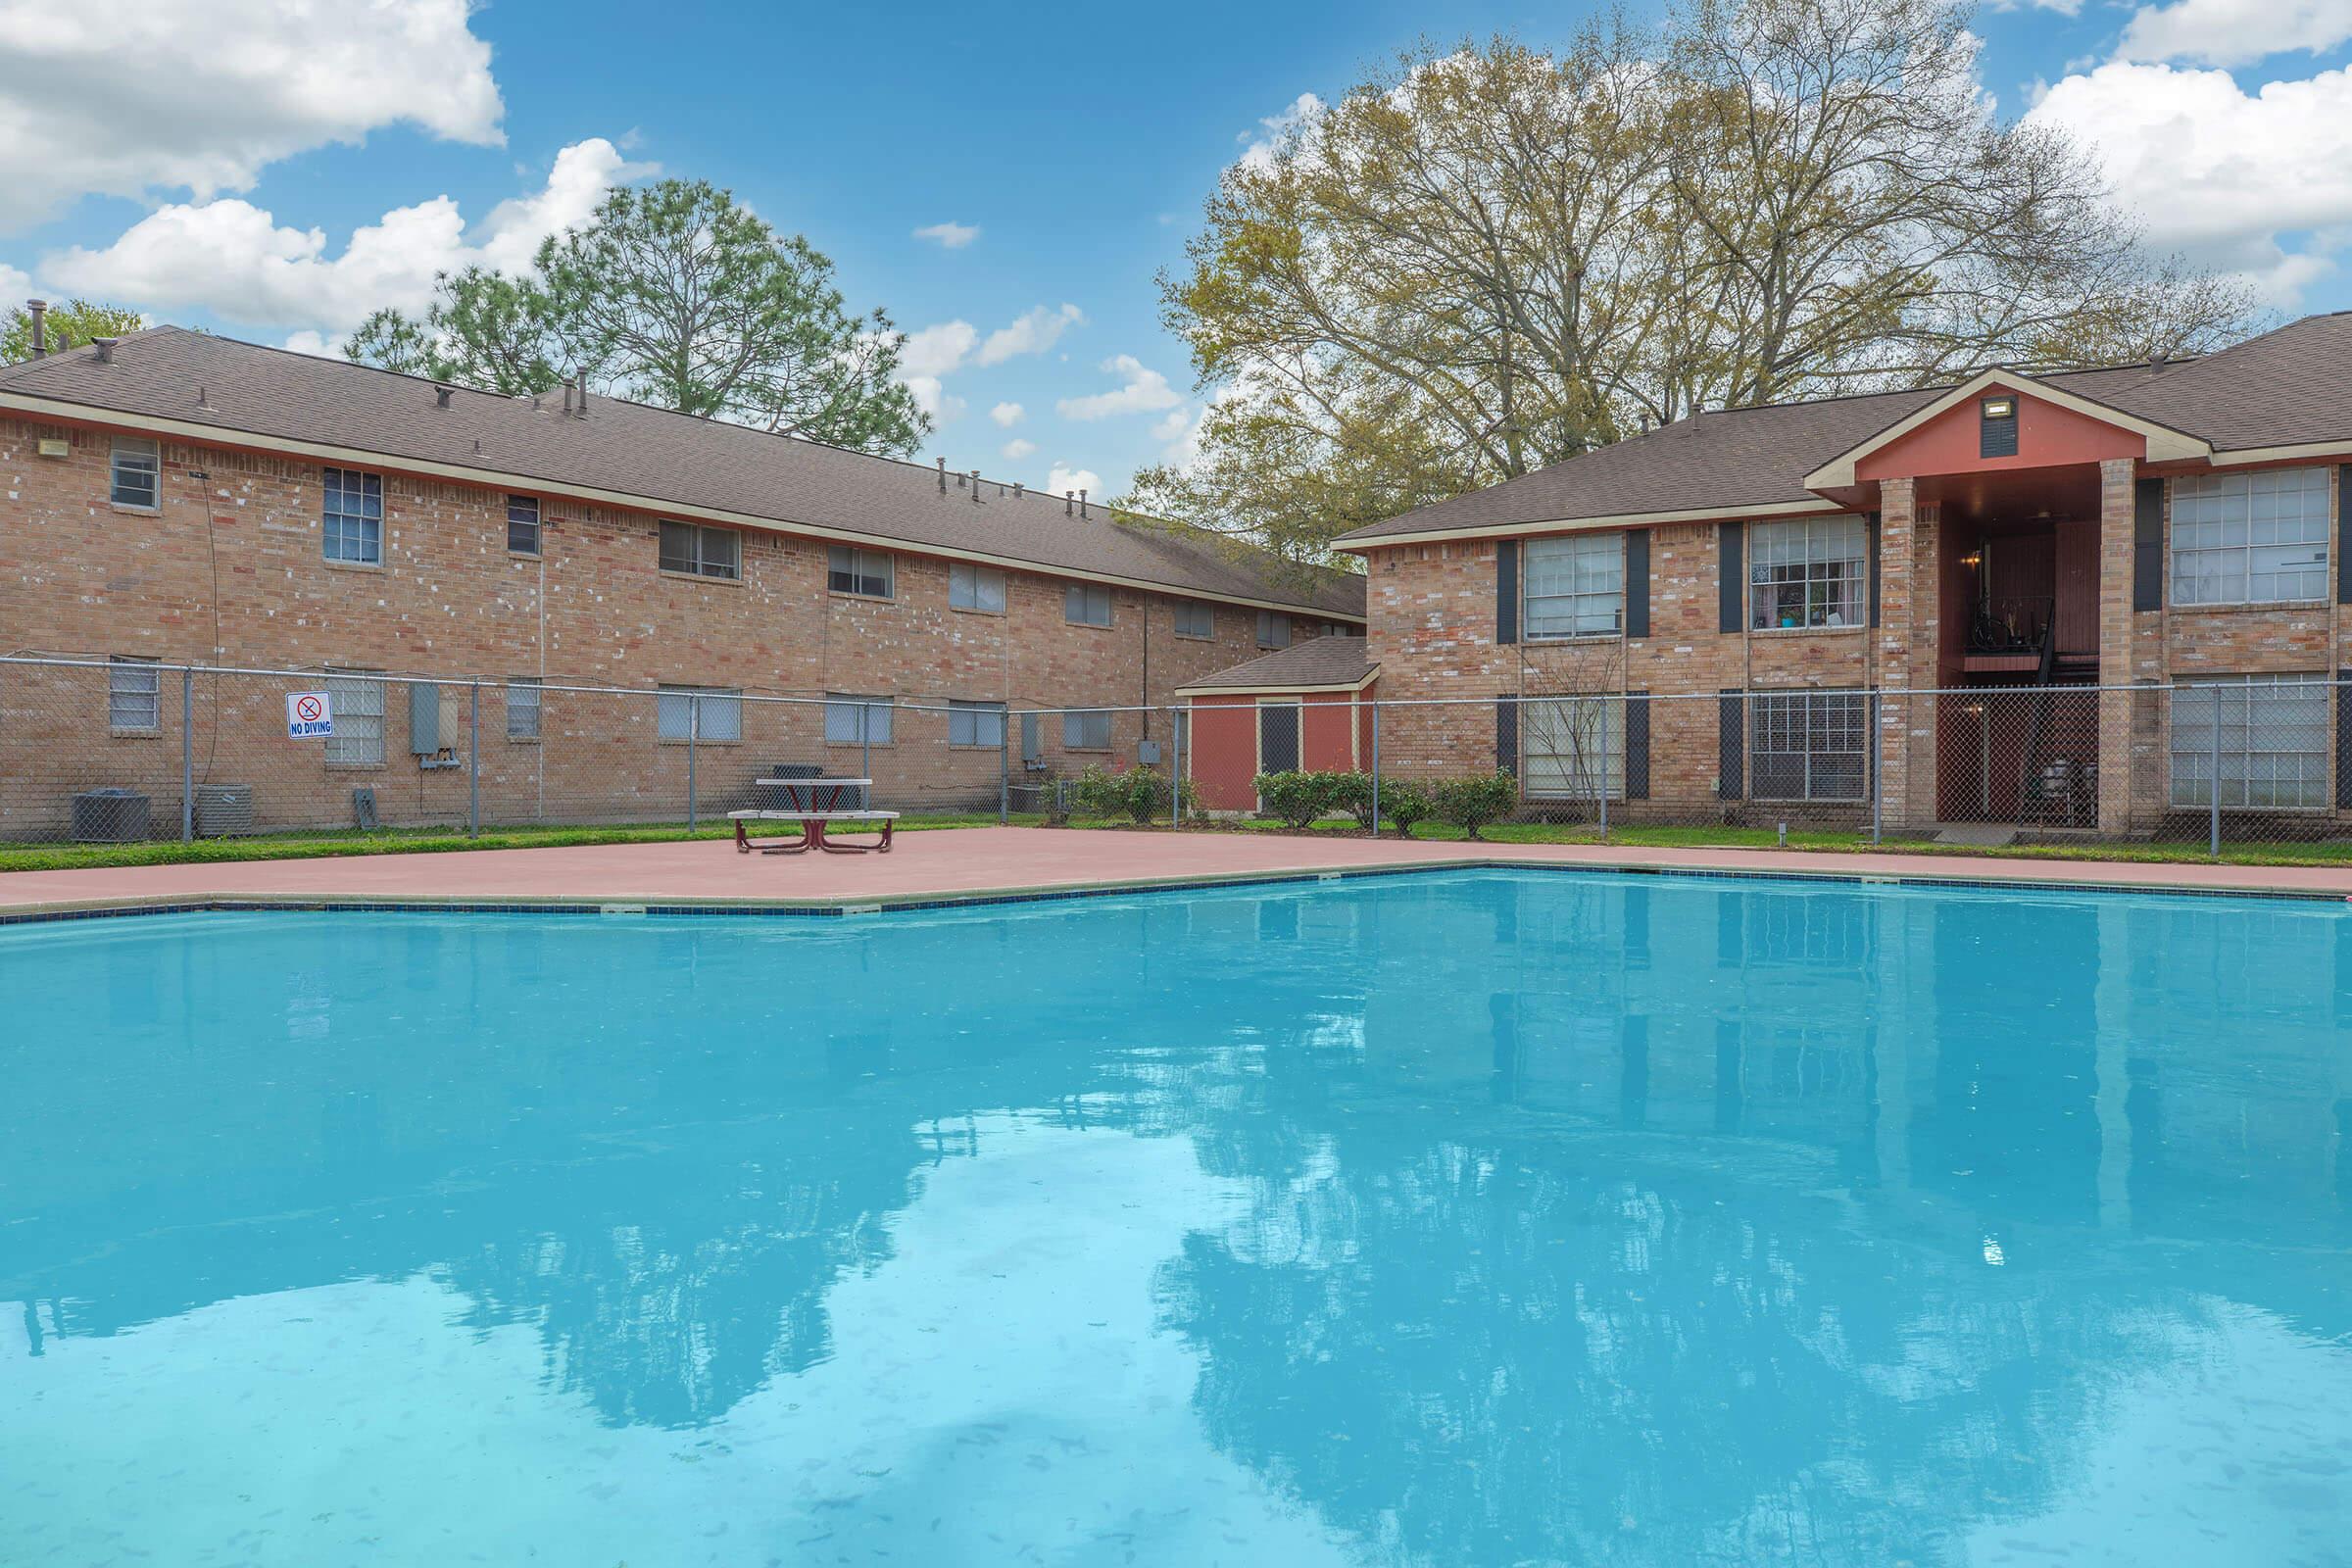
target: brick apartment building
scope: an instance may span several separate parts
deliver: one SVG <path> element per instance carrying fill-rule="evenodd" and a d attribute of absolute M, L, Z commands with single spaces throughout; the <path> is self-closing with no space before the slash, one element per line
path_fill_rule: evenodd
<path fill-rule="evenodd" d="M 675 810 L 688 727 L 697 723 L 705 789 L 795 760 L 841 773 L 868 764 L 883 793 L 912 805 L 996 796 L 1001 737 L 1025 772 L 1063 771 L 1095 759 L 1132 761 L 1165 716 L 1090 710 L 1168 704 L 1185 681 L 1269 648 L 1361 627 L 1364 580 L 1342 572 L 1287 573 L 1180 533 L 1113 522 L 1103 506 L 582 394 L 517 400 L 165 326 L 0 369 L 0 653 L 111 661 L 98 672 L 0 673 L 0 774 L 16 772 L 0 833 L 40 829 L 77 789 L 151 785 L 161 813 L 179 794 L 179 690 L 154 663 L 316 670 L 335 697 L 338 737 L 325 747 L 286 744 L 274 685 L 220 677 L 196 683 L 193 739 L 208 777 L 251 781 L 265 822 L 348 821 L 349 786 L 375 784 L 387 818 L 446 817 L 465 808 L 466 721 L 478 726 L 487 814 L 615 815 Z M 562 692 L 566 684 L 675 688 L 652 704 Z M 1091 710 L 1012 725 L 1004 710 L 1033 706 Z M 402 677 L 490 677 L 479 696 Z M 742 693 L 835 700 L 803 707 L 739 701 Z"/>
<path fill-rule="evenodd" d="M 2028 818 L 2115 833 L 2206 808 L 2211 741 L 2203 715 L 2220 709 L 2224 809 L 2352 818 L 2352 701 L 2335 681 L 2352 663 L 2352 562 L 2340 534 L 2352 481 L 2352 313 L 2310 318 L 2206 358 L 2040 376 L 1993 369 L 1956 386 L 1700 415 L 1542 471 L 1353 531 L 1339 542 L 1367 562 L 1369 628 L 1355 666 L 1298 651 L 1256 667 L 1260 701 L 1295 702 L 1279 666 L 1312 663 L 1310 687 L 1344 686 L 1382 699 L 1493 698 L 1481 708 L 1384 710 L 1384 770 L 1451 769 L 1467 760 L 1513 768 L 1532 801 L 1559 792 L 1576 765 L 1550 738 L 1606 726 L 1606 790 L 1631 815 L 1854 815 L 1876 786 L 1889 825 Z"/>

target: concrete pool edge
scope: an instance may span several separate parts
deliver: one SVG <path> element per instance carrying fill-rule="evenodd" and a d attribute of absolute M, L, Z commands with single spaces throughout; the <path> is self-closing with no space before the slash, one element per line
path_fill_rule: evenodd
<path fill-rule="evenodd" d="M 825 898 L 740 898 L 659 895 L 567 898 L 534 894 L 380 896 L 264 892 L 106 897 L 0 906 L 0 927 L 136 916 L 224 912 L 385 912 L 592 915 L 662 917 L 738 915 L 819 918 L 1146 894 L 1345 881 L 1372 877 L 1495 870 L 1886 887 L 2019 892 L 2095 893 L 2352 905 L 2352 892 L 2345 889 L 2080 875 L 1958 874 L 1956 870 L 1862 867 L 1853 869 L 1600 858 L 1560 859 L 1506 854 L 1336 865 L 1270 868 Z"/>

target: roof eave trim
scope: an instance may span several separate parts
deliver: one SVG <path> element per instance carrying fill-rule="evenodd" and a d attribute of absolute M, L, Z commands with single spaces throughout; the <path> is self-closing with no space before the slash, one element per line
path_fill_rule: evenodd
<path fill-rule="evenodd" d="M 2214 467 L 2220 467 L 2313 459 L 2352 458 L 2352 440 L 2338 439 L 2275 446 L 2214 451 L 2208 460 Z"/>
<path fill-rule="evenodd" d="M 485 467 L 473 467 L 100 407 L 0 389 L 0 411 L 55 418 L 80 424 L 171 435 L 193 443 L 287 455 L 590 502 L 680 519 L 691 519 L 1019 570 L 1035 574 L 1132 588 L 1142 591 L 1366 624 L 1367 613 L 1327 608 L 1308 602 L 1250 597 L 1212 589 L 1075 568 L 1030 560 L 790 519 L 775 518 Z"/>
<path fill-rule="evenodd" d="M 1837 456 L 1805 476 L 1803 482 L 1809 490 L 1848 489 L 1858 483 L 1855 472 L 1859 460 L 1910 433 L 1994 385 L 2030 388 L 2034 396 L 2058 407 L 2137 434 L 2144 438 L 2146 462 L 2186 461 L 2211 457 L 2213 448 L 2202 439 L 2045 382 L 2022 372 L 1997 368 L 1984 371 Z"/>
<path fill-rule="evenodd" d="M 1306 684 L 1276 682 L 1254 682 L 1238 685 L 1189 685 L 1176 688 L 1175 695 L 1179 697 L 1322 694 L 1350 694 L 1362 691 L 1378 678 L 1380 668 L 1376 665 L 1360 679 L 1351 683 L 1322 683 Z"/>
<path fill-rule="evenodd" d="M 1668 524 L 1840 513 L 1856 510 L 1827 498 L 1817 497 L 1802 500 L 1609 514 L 1588 517 L 1506 522 L 1458 528 L 1420 530 L 1376 534 L 1357 531 L 1335 538 L 1333 546 L 1355 554 L 1392 545 L 1492 538 L 1507 538 Z"/>

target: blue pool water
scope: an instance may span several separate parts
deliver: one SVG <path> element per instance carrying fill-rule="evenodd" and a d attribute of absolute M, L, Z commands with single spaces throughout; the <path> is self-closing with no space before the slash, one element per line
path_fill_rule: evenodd
<path fill-rule="evenodd" d="M 2352 1525 L 2352 917 L 2312 905 L 1469 872 L 834 920 L 324 914 L 136 918 L 0 931 L 0 1564 L 680 1564 L 2341 1563 Z"/>

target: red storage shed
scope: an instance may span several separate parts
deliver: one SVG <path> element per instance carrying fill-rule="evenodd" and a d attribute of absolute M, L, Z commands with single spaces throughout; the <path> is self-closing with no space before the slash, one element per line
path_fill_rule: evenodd
<path fill-rule="evenodd" d="M 1183 765 L 1199 789 L 1200 808 L 1213 812 L 1246 813 L 1258 808 L 1254 780 L 1259 773 L 1290 770 L 1353 772 L 1370 766 L 1372 709 L 1378 673 L 1362 637 L 1326 636 L 1278 650 L 1188 683 L 1176 693 L 1190 710 Z"/>

